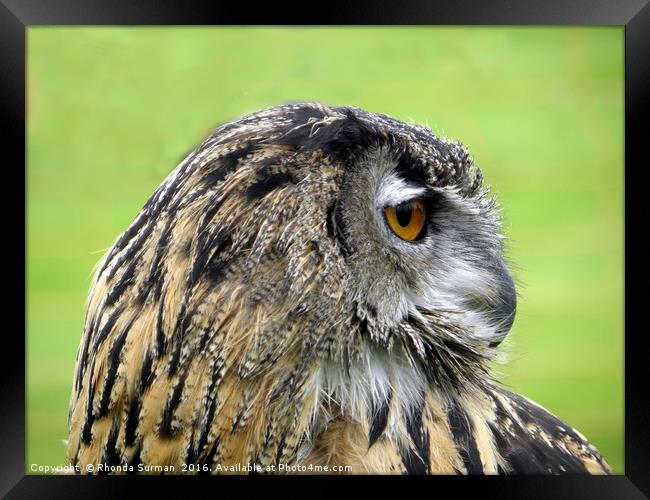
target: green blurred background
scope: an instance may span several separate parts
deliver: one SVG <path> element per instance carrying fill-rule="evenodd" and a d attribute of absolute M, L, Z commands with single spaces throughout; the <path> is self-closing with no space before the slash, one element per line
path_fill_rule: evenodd
<path fill-rule="evenodd" d="M 161 181 L 217 124 L 267 106 L 294 100 L 317 100 L 334 105 L 353 105 L 428 125 L 434 132 L 460 140 L 469 147 L 504 208 L 510 260 L 519 283 L 520 298 L 516 322 L 509 338 L 510 363 L 498 367 L 501 380 L 575 426 L 594 443 L 617 472 L 623 473 L 623 27 L 513 28 L 408 27 L 402 28 L 28 28 L 27 371 L 27 463 L 58 465 L 65 463 L 66 418 L 76 352 L 82 331 L 86 295 L 94 265 L 128 225 Z"/>

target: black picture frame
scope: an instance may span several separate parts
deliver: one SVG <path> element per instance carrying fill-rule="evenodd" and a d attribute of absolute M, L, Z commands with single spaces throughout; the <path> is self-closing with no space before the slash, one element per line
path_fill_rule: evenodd
<path fill-rule="evenodd" d="M 647 294 L 642 286 L 643 273 L 627 271 L 644 268 L 646 246 L 635 243 L 646 211 L 642 205 L 648 167 L 643 162 L 647 136 L 642 125 L 648 115 L 650 82 L 650 7 L 647 0 L 479 0 L 438 3 L 419 1 L 380 4 L 375 2 L 339 2 L 304 5 L 283 11 L 273 4 L 257 7 L 211 2 L 158 0 L 85 2 L 81 0 L 0 0 L 0 48 L 2 67 L 0 78 L 0 98 L 5 192 L 17 190 L 21 179 L 26 197 L 25 171 L 21 172 L 20 165 L 25 165 L 26 27 L 40 25 L 137 25 L 310 24 L 535 25 L 625 25 L 625 175 L 625 376 L 625 475 L 605 477 L 581 476 L 564 476 L 388 478 L 377 476 L 371 482 L 383 488 L 389 483 L 403 481 L 416 481 L 432 495 L 437 495 L 440 487 L 453 488 L 454 495 L 475 491 L 482 496 L 544 498 L 644 498 L 650 494 L 650 412 L 648 401 L 650 379 L 646 365 L 647 352 L 643 347 L 646 329 L 641 326 Z M 134 491 L 134 482 L 145 483 L 147 488 L 162 487 L 167 495 L 184 494 L 196 479 L 162 480 L 130 478 L 40 476 L 25 476 L 25 346 L 16 327 L 5 325 L 2 346 L 3 373 L 0 384 L 0 494 L 16 498 L 30 497 L 69 498 L 73 494 L 104 498 Z M 14 260 L 4 260 L 6 267 L 16 268 L 22 251 L 25 260 L 25 239 L 5 237 L 4 248 L 12 251 Z M 320 478 L 292 478 L 290 489 L 310 495 L 311 482 Z M 335 492 L 354 478 L 327 478 Z M 11 203 L 5 198 L 5 216 L 13 220 L 19 220 Z M 258 484 L 287 479 L 256 477 L 253 482 Z M 21 301 L 14 285 L 7 300 Z M 14 309 L 7 303 L 4 318 L 10 318 Z M 245 478 L 220 478 L 215 480 L 241 481 Z M 242 489 L 245 483 L 231 485 Z"/>

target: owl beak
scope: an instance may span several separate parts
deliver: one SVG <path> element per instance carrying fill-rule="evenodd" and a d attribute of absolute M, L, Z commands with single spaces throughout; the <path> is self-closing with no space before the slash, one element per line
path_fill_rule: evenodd
<path fill-rule="evenodd" d="M 498 288 L 496 300 L 493 304 L 489 313 L 491 318 L 491 323 L 496 326 L 495 335 L 491 339 L 490 347 L 494 347 L 500 344 L 509 332 L 514 322 L 516 311 L 517 298 L 515 285 L 511 274 L 505 263 L 502 259 L 498 259 L 495 271 L 498 277 L 499 288 Z"/>

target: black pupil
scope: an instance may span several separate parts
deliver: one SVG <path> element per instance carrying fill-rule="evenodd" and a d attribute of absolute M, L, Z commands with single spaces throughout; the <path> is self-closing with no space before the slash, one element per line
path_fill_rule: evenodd
<path fill-rule="evenodd" d="M 410 202 L 406 202 L 408 203 L 403 203 L 395 207 L 395 212 L 397 220 L 400 226 L 404 227 L 408 226 L 411 220 L 412 216 L 412 206 Z"/>

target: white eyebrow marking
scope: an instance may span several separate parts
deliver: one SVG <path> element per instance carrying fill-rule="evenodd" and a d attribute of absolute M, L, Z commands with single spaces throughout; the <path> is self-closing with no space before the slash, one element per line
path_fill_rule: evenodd
<path fill-rule="evenodd" d="M 381 183 L 377 191 L 376 200 L 376 204 L 379 209 L 388 206 L 395 206 L 405 201 L 411 200 L 420 196 L 426 192 L 426 187 L 419 186 L 401 178 L 396 173 L 390 173 Z"/>

